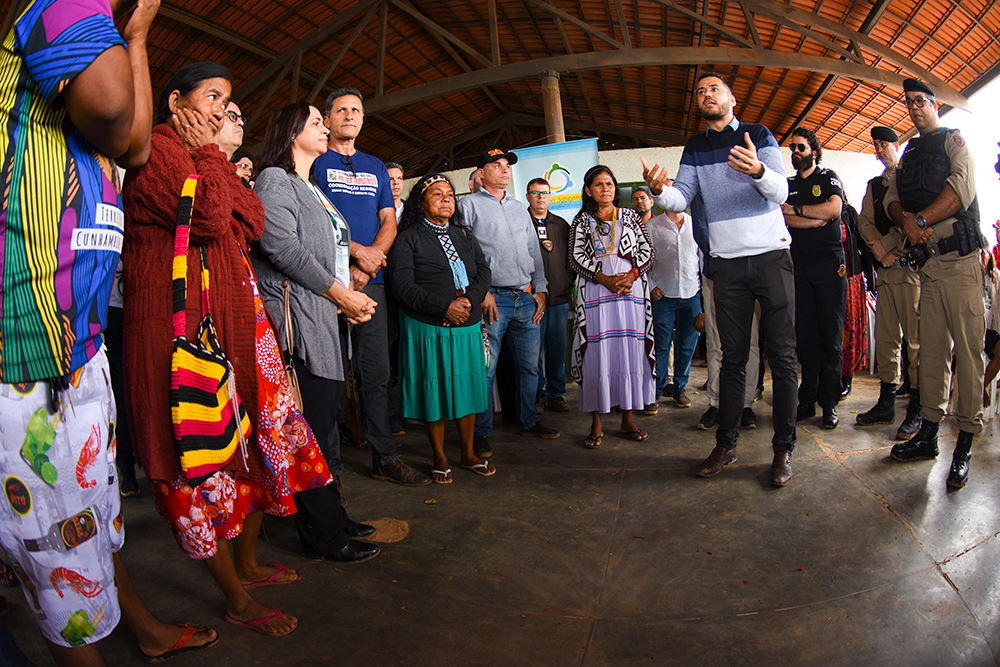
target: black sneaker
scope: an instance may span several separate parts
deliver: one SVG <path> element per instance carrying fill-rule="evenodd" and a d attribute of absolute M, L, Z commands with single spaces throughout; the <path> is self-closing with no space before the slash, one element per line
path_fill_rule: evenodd
<path fill-rule="evenodd" d="M 556 430 L 545 426 L 538 422 L 536 422 L 531 428 L 519 431 L 519 435 L 532 436 L 544 439 L 554 439 L 560 437 L 560 433 Z"/>
<path fill-rule="evenodd" d="M 697 424 L 697 428 L 703 430 L 708 430 L 716 426 L 717 422 L 718 408 L 715 406 L 710 406 L 702 416 Z"/>
<path fill-rule="evenodd" d="M 741 427 L 748 429 L 752 429 L 756 428 L 756 416 L 751 407 L 745 407 L 743 410 L 740 423 Z"/>
<path fill-rule="evenodd" d="M 491 457 L 493 453 L 487 437 L 479 435 L 474 435 L 474 452 L 477 457 L 484 458 Z"/>
<path fill-rule="evenodd" d="M 379 464 L 373 463 L 372 468 L 372 475 L 373 479 L 388 481 L 402 485 L 412 487 L 428 485 L 432 482 L 431 478 L 427 475 L 411 468 L 402 462 L 401 458 L 397 457 L 397 459 L 387 464 Z"/>
<path fill-rule="evenodd" d="M 123 470 L 119 468 L 119 488 L 121 497 L 136 497 L 140 495 L 140 490 L 134 470 Z"/>

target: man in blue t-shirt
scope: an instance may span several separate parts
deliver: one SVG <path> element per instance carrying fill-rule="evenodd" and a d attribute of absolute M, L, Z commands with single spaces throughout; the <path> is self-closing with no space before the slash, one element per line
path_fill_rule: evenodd
<path fill-rule="evenodd" d="M 714 296 L 722 351 L 716 447 L 695 473 L 702 477 L 714 476 L 736 459 L 735 449 L 745 390 L 744 370 L 748 359 L 755 301 L 759 301 L 774 391 L 774 436 L 772 440 L 774 455 L 770 476 L 772 484 L 783 487 L 792 477 L 791 455 L 796 438 L 795 421 L 798 377 L 795 353 L 793 264 L 789 253 L 790 239 L 780 207 L 787 197 L 788 188 L 779 147 L 769 130 L 760 124 L 741 123 L 732 113 L 737 99 L 719 74 L 707 71 L 697 80 L 695 95 L 700 113 L 707 123 L 706 131 L 693 136 L 685 146 L 674 185 L 665 188 L 666 170 L 643 162 L 645 180 L 661 209 L 678 212 L 692 206 L 695 238 L 703 242 L 707 231 L 708 247 L 705 275 L 714 281 Z"/>
<path fill-rule="evenodd" d="M 383 271 L 388 253 L 396 236 L 396 213 L 387 170 L 382 161 L 356 149 L 355 144 L 364 120 L 363 97 L 356 88 L 339 88 L 327 97 L 324 122 L 330 130 L 327 152 L 316 159 L 313 175 L 332 202 L 345 217 L 351 230 L 351 272 L 355 286 L 379 304 L 371 320 L 352 327 L 352 345 L 354 352 L 357 392 L 363 412 L 363 432 L 371 445 L 373 458 L 372 477 L 409 486 L 420 486 L 431 483 L 431 478 L 408 467 L 399 459 L 397 447 L 390 430 L 390 420 L 392 416 L 387 330 L 388 322 Z M 331 469 L 339 481 L 342 463 L 330 461 Z"/>

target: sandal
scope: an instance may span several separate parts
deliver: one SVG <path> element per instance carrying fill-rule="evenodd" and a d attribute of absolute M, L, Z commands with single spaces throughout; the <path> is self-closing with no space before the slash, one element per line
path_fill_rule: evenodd
<path fill-rule="evenodd" d="M 453 481 L 451 474 L 452 470 L 449 468 L 446 470 L 440 470 L 432 469 L 431 472 L 432 481 L 436 484 L 451 484 Z M 444 477 L 444 481 L 440 481 L 433 476 L 440 475 Z"/>
<path fill-rule="evenodd" d="M 272 632 L 260 627 L 264 623 L 284 617 L 280 610 L 274 608 L 274 613 L 247 622 L 241 621 L 231 616 L 226 612 L 225 617 L 226 621 L 232 624 L 252 630 L 268 636 L 277 637 L 284 636 L 291 633 L 295 628 L 290 629 L 282 632 Z"/>
<path fill-rule="evenodd" d="M 622 431 L 622 433 L 630 438 L 635 441 L 641 441 L 646 439 L 650 436 L 648 433 L 640 429 L 636 428 L 635 430 L 629 431 Z"/>
<path fill-rule="evenodd" d="M 482 463 L 469 465 L 461 464 L 462 467 L 473 472 L 474 473 L 481 476 L 488 477 L 492 476 L 496 474 L 496 467 L 487 461 Z"/>
<path fill-rule="evenodd" d="M 209 628 L 203 626 L 192 624 L 176 624 L 186 629 L 172 648 L 157 656 L 151 656 L 145 653 L 140 646 L 139 651 L 142 660 L 148 664 L 161 664 L 181 654 L 205 649 L 216 644 L 220 638 L 217 632 L 214 640 L 205 644 L 197 646 L 188 646 L 187 644 L 196 633 L 209 630 Z"/>
<path fill-rule="evenodd" d="M 585 439 L 584 446 L 585 448 L 594 449 L 598 448 L 602 442 L 603 434 L 596 436 L 589 436 Z"/>
<path fill-rule="evenodd" d="M 283 585 L 293 583 L 302 579 L 301 573 L 290 569 L 278 563 L 268 563 L 267 566 L 276 568 L 276 570 L 271 576 L 264 580 L 243 584 L 242 585 L 244 589 L 249 590 L 256 588 L 277 585 Z M 278 578 L 286 573 L 293 573 L 297 575 L 296 579 L 284 580 L 278 580 Z"/>

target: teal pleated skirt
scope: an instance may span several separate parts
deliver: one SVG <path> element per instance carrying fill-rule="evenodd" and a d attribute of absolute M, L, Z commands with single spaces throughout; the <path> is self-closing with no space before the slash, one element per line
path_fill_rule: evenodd
<path fill-rule="evenodd" d="M 487 409 L 487 359 L 480 325 L 447 327 L 423 323 L 408 316 L 400 310 L 399 370 L 399 391 L 402 415 L 407 418 L 433 422 L 443 419 L 452 420 L 471 414 L 476 414 Z"/>

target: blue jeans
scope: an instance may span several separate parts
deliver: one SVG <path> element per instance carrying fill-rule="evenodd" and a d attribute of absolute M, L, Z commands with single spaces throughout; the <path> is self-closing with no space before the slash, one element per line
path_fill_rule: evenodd
<path fill-rule="evenodd" d="M 534 405 L 535 393 L 538 382 L 537 362 L 539 354 L 539 325 L 531 322 L 536 310 L 536 303 L 533 294 L 505 289 L 491 288 L 499 314 L 497 320 L 486 326 L 489 338 L 490 352 L 490 365 L 488 373 L 488 405 L 486 410 L 476 416 L 475 435 L 489 437 L 493 427 L 493 387 L 501 341 L 508 328 L 514 335 L 508 339 L 512 343 L 519 370 L 520 386 L 521 422 L 520 427 L 526 431 L 537 423 L 538 419 Z"/>
<path fill-rule="evenodd" d="M 538 364 L 538 378 L 537 393 L 551 398 L 564 396 L 566 388 L 565 361 L 567 345 L 567 325 L 569 310 L 569 303 L 547 307 L 540 323 L 540 350 Z"/>
<path fill-rule="evenodd" d="M 702 313 L 700 294 L 687 299 L 665 297 L 652 301 L 652 316 L 654 328 L 656 359 L 656 391 L 658 395 L 663 393 L 667 384 L 669 355 L 671 341 L 675 341 L 673 382 L 678 390 L 684 388 L 688 380 L 692 358 L 698 341 L 699 335 L 694 326 L 695 318 Z M 673 335 L 676 326 L 676 337 Z"/>

